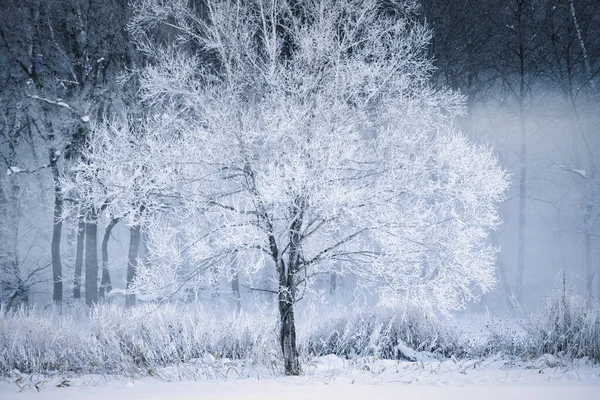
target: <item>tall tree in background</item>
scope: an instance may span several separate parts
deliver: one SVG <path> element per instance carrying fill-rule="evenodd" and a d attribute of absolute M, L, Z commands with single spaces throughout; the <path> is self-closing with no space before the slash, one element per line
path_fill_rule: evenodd
<path fill-rule="evenodd" d="M 518 156 L 519 160 L 518 185 L 518 235 L 517 264 L 515 282 L 515 294 L 520 303 L 523 298 L 523 279 L 526 262 L 527 222 L 528 152 L 528 134 L 527 117 L 528 111 L 531 107 L 530 102 L 531 91 L 535 82 L 539 77 L 539 71 L 538 64 L 543 62 L 544 52 L 542 48 L 541 30 L 540 21 L 543 16 L 543 9 L 537 2 L 529 0 L 506 0 L 503 4 L 503 12 L 499 19 L 498 30 L 503 29 L 503 34 L 498 37 L 497 45 L 502 55 L 500 68 L 503 85 L 509 96 L 516 101 L 517 127 L 519 142 Z"/>

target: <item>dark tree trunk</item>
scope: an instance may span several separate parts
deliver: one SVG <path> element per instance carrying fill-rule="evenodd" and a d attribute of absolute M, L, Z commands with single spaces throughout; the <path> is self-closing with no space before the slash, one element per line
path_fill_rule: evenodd
<path fill-rule="evenodd" d="M 515 288 L 516 296 L 519 303 L 523 302 L 523 285 L 525 265 L 526 237 L 527 222 L 526 217 L 527 193 L 527 181 L 528 177 L 527 164 L 527 136 L 525 103 L 526 99 L 526 72 L 527 46 L 525 34 L 525 7 L 524 2 L 519 1 L 517 14 L 518 22 L 518 33 L 519 37 L 518 50 L 517 54 L 519 59 L 519 90 L 518 94 L 520 150 L 519 157 L 520 164 L 519 177 L 519 208 L 518 243 L 517 266 Z"/>
<path fill-rule="evenodd" d="M 102 265 L 102 269 L 101 280 L 99 290 L 99 299 L 102 300 L 105 298 L 105 294 L 109 293 L 112 289 L 110 274 L 108 267 L 108 243 L 113 227 L 119 222 L 119 218 L 113 218 L 106 227 L 105 230 L 101 246 Z"/>
<path fill-rule="evenodd" d="M 57 303 L 61 303 L 63 298 L 62 271 L 62 267 L 60 251 L 60 245 L 62 230 L 62 220 L 63 202 L 60 181 L 59 182 L 58 156 L 54 148 L 51 147 L 49 157 L 53 178 L 55 199 L 54 203 L 53 220 L 53 230 L 51 244 L 52 273 L 53 283 L 53 301 Z"/>
<path fill-rule="evenodd" d="M 342 275 L 338 266 L 335 266 L 330 274 L 330 293 L 331 295 L 335 295 L 342 292 L 344 287 L 344 282 L 342 278 Z"/>
<path fill-rule="evenodd" d="M 296 345 L 296 336 L 295 327 L 294 308 L 293 287 L 281 287 L 280 285 L 278 298 L 281 330 L 280 328 L 280 340 L 284 361 L 284 369 L 286 375 L 300 375 L 300 370 L 299 357 Z"/>
<path fill-rule="evenodd" d="M 296 344 L 296 338 L 294 312 L 295 293 L 294 270 L 288 265 L 287 269 L 284 261 L 281 257 L 274 236 L 269 233 L 269 245 L 272 256 L 275 262 L 277 272 L 279 276 L 278 301 L 280 324 L 280 343 L 284 361 L 284 369 L 286 375 L 300 375 L 300 370 L 299 358 Z M 268 222 L 270 231 L 272 232 L 272 225 Z M 290 255 L 290 260 L 295 260 L 294 256 Z M 289 249 L 293 253 L 295 249 Z"/>
<path fill-rule="evenodd" d="M 587 180 L 586 181 L 586 195 L 584 199 L 584 214 L 583 219 L 585 232 L 584 236 L 585 250 L 586 291 L 588 296 L 588 301 L 592 302 L 593 296 L 593 283 L 594 279 L 597 279 L 600 286 L 600 278 L 596 276 L 599 271 L 595 271 L 593 268 L 594 262 L 594 248 L 593 239 L 596 235 L 598 231 L 594 228 L 593 215 L 593 207 L 592 203 L 596 194 L 594 187 L 595 183 L 595 166 L 591 161 L 590 163 L 589 170 L 591 171 Z M 600 300 L 600 289 L 598 292 L 598 297 Z"/>
<path fill-rule="evenodd" d="M 286 268 L 285 262 L 277 252 L 277 268 L 279 275 L 278 303 L 279 307 L 281 329 L 280 334 L 280 341 L 284 359 L 285 375 L 299 375 L 301 371 L 300 366 L 296 342 L 296 337 L 294 311 L 294 306 L 296 299 L 296 284 L 295 275 L 300 269 L 302 261 L 301 246 L 301 230 L 303 222 L 303 211 L 306 206 L 305 200 L 299 197 L 295 201 L 293 206 L 290 211 L 293 216 L 289 231 L 289 254 L 288 263 Z M 276 243 L 273 237 L 270 243 Z"/>
<path fill-rule="evenodd" d="M 127 273 L 127 289 L 129 290 L 135 278 L 138 261 L 139 249 L 140 245 L 141 233 L 141 227 L 138 223 L 130 228 L 130 236 L 128 256 Z M 125 300 L 125 304 L 126 308 L 134 307 L 136 302 L 135 294 L 127 293 Z"/>
<path fill-rule="evenodd" d="M 236 313 L 240 311 L 241 309 L 241 302 L 240 287 L 239 274 L 236 270 L 234 277 L 231 283 L 232 292 L 236 303 L 235 309 Z"/>
<path fill-rule="evenodd" d="M 569 97 L 571 104 L 574 122 L 574 126 L 585 148 L 587 159 L 585 170 L 585 178 L 584 195 L 582 200 L 583 216 L 584 243 L 585 247 L 585 258 L 584 265 L 586 277 L 586 292 L 590 302 L 593 298 L 593 283 L 595 276 L 595 272 L 593 269 L 593 237 L 595 233 L 593 220 L 594 218 L 593 205 L 596 194 L 595 174 L 596 170 L 595 159 L 593 151 L 593 147 L 585 133 L 580 114 L 579 114 L 574 96 L 571 94 Z"/>
<path fill-rule="evenodd" d="M 516 282 L 515 287 L 517 300 L 521 303 L 523 299 L 523 285 L 525 265 L 526 237 L 526 211 L 527 189 L 527 150 L 526 139 L 525 116 L 521 115 L 520 129 L 521 131 L 520 170 L 519 175 L 519 208 L 518 245 Z M 521 111 L 522 114 L 525 112 Z"/>
<path fill-rule="evenodd" d="M 585 205 L 584 220 L 585 232 L 584 236 L 585 250 L 585 262 L 586 284 L 586 292 L 588 297 L 588 301 L 591 301 L 593 297 L 593 281 L 595 276 L 595 272 L 592 267 L 593 262 L 592 231 L 590 220 L 591 218 L 591 210 L 592 206 L 588 204 L 589 205 Z M 591 199 L 587 199 L 585 200 L 591 201 Z"/>
<path fill-rule="evenodd" d="M 85 244 L 86 242 L 85 250 L 86 254 L 85 259 L 85 291 L 86 305 L 90 307 L 98 302 L 98 267 L 97 244 L 97 222 L 94 217 L 91 222 L 85 222 Z"/>
<path fill-rule="evenodd" d="M 150 261 L 150 256 L 148 244 L 148 234 L 146 231 L 142 231 L 141 236 L 141 254 L 144 264 L 148 265 Z"/>
<path fill-rule="evenodd" d="M 6 310 L 7 311 L 21 303 L 27 304 L 28 298 L 28 288 L 21 279 L 16 251 L 18 246 L 18 229 L 19 209 L 18 194 L 20 189 L 14 177 L 11 177 L 10 194 L 10 202 L 0 186 L 0 241 L 3 241 L 6 246 L 5 252 L 0 260 L 0 271 L 1 281 L 0 294 L 4 294 L 8 295 Z"/>
<path fill-rule="evenodd" d="M 337 282 L 338 278 L 336 273 L 334 272 L 333 271 L 330 275 L 330 294 L 333 295 L 337 292 Z"/>
<path fill-rule="evenodd" d="M 81 279 L 83 262 L 84 252 L 85 228 L 85 222 L 79 219 L 77 228 L 76 249 L 74 279 L 73 297 L 78 300 L 81 296 Z"/>

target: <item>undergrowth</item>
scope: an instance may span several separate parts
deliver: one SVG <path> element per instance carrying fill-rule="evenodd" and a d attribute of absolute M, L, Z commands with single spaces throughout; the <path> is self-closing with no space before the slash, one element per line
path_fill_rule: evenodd
<path fill-rule="evenodd" d="M 13 312 L 0 314 L 0 375 L 7 375 L 16 370 L 21 373 L 46 373 L 61 372 L 84 373 L 127 373 L 135 368 L 150 371 L 160 367 L 200 361 L 234 360 L 243 364 L 280 368 L 280 353 L 277 337 L 276 315 L 238 312 L 220 318 L 199 306 L 182 305 L 142 306 L 127 310 L 111 305 L 99 305 L 87 317 L 82 309 L 48 309 L 22 308 Z M 335 311 L 322 316 L 308 314 L 299 318 L 297 343 L 301 358 L 307 360 L 314 356 L 333 354 L 349 359 L 368 356 L 383 359 L 414 359 L 416 354 L 440 358 L 480 358 L 500 353 L 504 355 L 525 360 L 548 354 L 563 358 L 587 358 L 600 363 L 600 305 L 575 293 L 562 291 L 551 294 L 537 313 L 526 316 L 521 322 L 519 332 L 503 326 L 488 324 L 486 336 L 473 337 L 461 330 L 455 322 L 426 315 L 415 310 L 401 313 L 387 309 L 376 309 L 354 313 Z"/>

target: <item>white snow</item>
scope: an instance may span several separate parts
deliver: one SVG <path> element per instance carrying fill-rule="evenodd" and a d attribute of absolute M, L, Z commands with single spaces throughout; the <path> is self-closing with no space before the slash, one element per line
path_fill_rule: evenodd
<path fill-rule="evenodd" d="M 158 372 L 162 379 L 151 377 L 136 379 L 129 377 L 113 378 L 97 375 L 89 375 L 77 378 L 58 376 L 46 378 L 24 376 L 20 383 L 22 392 L 13 378 L 0 383 L 0 396 L 3 400 L 36 399 L 52 400 L 149 399 L 187 400 L 196 399 L 240 399 L 257 400 L 280 399 L 348 399 L 400 399 L 404 400 L 417 399 L 505 400 L 510 399 L 579 399 L 600 399 L 600 367 L 594 367 L 583 361 L 550 368 L 543 358 L 516 366 L 499 358 L 458 362 L 448 361 L 416 362 L 373 361 L 351 362 L 327 355 L 304 365 L 304 375 L 299 377 L 282 377 L 263 369 L 239 369 L 243 377 L 237 377 L 238 369 L 224 364 L 213 371 L 217 379 L 200 378 L 196 381 L 188 378 L 194 375 L 181 366 L 166 368 Z"/>
<path fill-rule="evenodd" d="M 11 175 L 16 173 L 23 172 L 24 170 L 20 168 L 15 166 L 12 166 L 7 169 L 7 175 Z"/>

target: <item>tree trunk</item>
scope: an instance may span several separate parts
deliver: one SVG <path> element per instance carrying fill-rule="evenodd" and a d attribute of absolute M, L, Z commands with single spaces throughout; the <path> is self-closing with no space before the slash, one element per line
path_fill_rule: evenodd
<path fill-rule="evenodd" d="M 520 119 L 521 131 L 520 169 L 519 178 L 519 210 L 518 243 L 517 265 L 516 282 L 515 287 L 517 300 L 521 303 L 523 294 L 523 285 L 525 264 L 526 234 L 526 211 L 527 189 L 527 155 L 526 132 L 524 117 L 523 114 Z"/>
<path fill-rule="evenodd" d="M 19 210 L 18 193 L 20 189 L 15 180 L 14 176 L 11 176 L 10 195 L 10 201 L 5 194 L 3 190 L 0 186 L 0 243 L 6 246 L 3 254 L 0 254 L 0 295 L 4 295 L 8 296 L 6 311 L 22 302 L 26 304 L 28 299 L 27 290 L 23 290 L 24 286 L 20 274 L 17 255 L 19 222 Z"/>
<path fill-rule="evenodd" d="M 233 279 L 231 283 L 232 291 L 234 297 L 235 303 L 235 312 L 238 313 L 241 309 L 241 299 L 240 290 L 239 273 L 236 271 Z"/>
<path fill-rule="evenodd" d="M 142 257 L 143 261 L 145 265 L 149 265 L 150 259 L 150 253 L 148 245 L 148 235 L 147 231 L 142 231 L 141 234 L 141 251 L 140 253 Z"/>
<path fill-rule="evenodd" d="M 588 297 L 588 301 L 592 302 L 591 301 L 593 297 L 593 283 L 595 272 L 592 267 L 593 261 L 592 256 L 593 258 L 592 237 L 590 224 L 591 205 L 587 204 L 585 207 L 584 215 L 585 235 L 585 262 L 586 284 L 586 292 Z M 590 198 L 585 200 L 592 201 Z"/>
<path fill-rule="evenodd" d="M 280 285 L 278 298 L 281 329 L 280 330 L 280 340 L 284 361 L 284 369 L 286 375 L 300 375 L 300 370 L 299 357 L 296 345 L 296 339 L 295 324 L 293 304 L 294 302 L 292 293 L 293 289 L 292 287 L 281 287 Z"/>
<path fill-rule="evenodd" d="M 519 214 L 517 267 L 515 289 L 518 302 L 521 303 L 523 299 L 523 284 L 525 264 L 526 234 L 526 213 L 527 191 L 527 133 L 525 115 L 526 83 L 526 71 L 525 67 L 526 57 L 526 47 L 525 28 L 523 2 L 519 2 L 518 20 L 519 42 L 518 56 L 519 58 L 519 91 L 518 95 L 519 117 L 520 150 L 519 157 L 520 164 L 519 181 Z"/>
<path fill-rule="evenodd" d="M 508 311 L 512 314 L 516 311 L 512 293 L 505 269 L 501 261 L 497 259 L 497 266 L 498 274 L 500 278 L 503 288 L 505 295 L 507 306 Z"/>
<path fill-rule="evenodd" d="M 85 292 L 86 304 L 89 308 L 98 302 L 98 268 L 97 245 L 97 222 L 94 217 L 91 222 L 85 222 L 85 244 L 86 242 L 85 251 L 86 254 L 85 259 Z"/>
<path fill-rule="evenodd" d="M 336 293 L 337 289 L 337 275 L 335 272 L 331 272 L 333 273 L 330 273 L 330 294 L 333 295 Z"/>
<path fill-rule="evenodd" d="M 294 204 L 290 210 L 290 214 L 294 216 L 289 229 L 289 256 L 288 263 L 286 268 L 285 262 L 277 252 L 277 268 L 279 275 L 279 283 L 278 298 L 281 328 L 280 335 L 281 346 L 283 354 L 285 371 L 285 375 L 300 375 L 300 370 L 299 357 L 296 344 L 296 338 L 294 312 L 294 304 L 296 300 L 296 286 L 295 275 L 299 271 L 302 260 L 301 247 L 301 231 L 303 220 L 303 211 L 306 207 L 306 203 L 304 199 L 300 197 L 295 199 Z M 270 242 L 275 243 L 274 237 Z"/>
<path fill-rule="evenodd" d="M 78 222 L 77 231 L 76 243 L 76 247 L 75 266 L 74 277 L 73 298 L 78 300 L 81 296 L 81 280 L 83 261 L 84 251 L 85 229 L 85 223 L 81 218 Z"/>
<path fill-rule="evenodd" d="M 63 298 L 62 271 L 62 267 L 60 251 L 60 245 L 62 230 L 62 220 L 63 202 L 61 188 L 59 179 L 58 160 L 58 156 L 54 148 L 52 147 L 49 154 L 54 186 L 54 192 L 55 196 L 53 218 L 53 230 L 51 244 L 52 272 L 53 284 L 53 301 L 57 303 L 61 303 Z"/>
<path fill-rule="evenodd" d="M 119 222 L 119 218 L 113 218 L 106 227 L 105 230 L 101 246 L 102 266 L 101 282 L 99 289 L 99 299 L 103 301 L 105 297 L 105 293 L 109 293 L 112 289 L 110 274 L 108 267 L 108 243 L 113 227 Z"/>
<path fill-rule="evenodd" d="M 130 236 L 128 256 L 127 275 L 127 290 L 129 290 L 135 278 L 138 260 L 140 241 L 141 231 L 141 227 L 138 223 L 130 228 Z M 127 293 L 125 299 L 125 304 L 126 308 L 134 307 L 136 302 L 135 294 Z"/>
<path fill-rule="evenodd" d="M 596 194 L 596 183 L 595 178 L 596 174 L 595 155 L 593 151 L 593 146 L 585 133 L 584 129 L 575 98 L 572 93 L 568 93 L 569 99 L 572 109 L 572 113 L 574 120 L 574 126 L 579 137 L 580 137 L 585 149 L 587 161 L 581 168 L 585 170 L 584 177 L 584 193 L 582 201 L 583 215 L 584 244 L 585 246 L 585 258 L 584 265 L 586 277 L 586 293 L 588 297 L 588 301 L 591 301 L 593 297 L 593 283 L 595 276 L 595 272 L 593 269 L 593 237 L 595 233 L 593 218 L 593 205 Z"/>
<path fill-rule="evenodd" d="M 331 295 L 335 295 L 338 293 L 342 293 L 344 284 L 343 286 L 342 276 L 338 267 L 336 266 L 335 265 L 333 270 L 330 274 L 329 287 L 330 285 L 330 293 Z"/>

